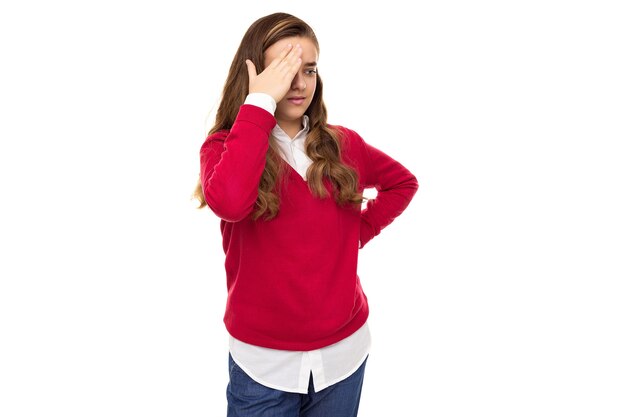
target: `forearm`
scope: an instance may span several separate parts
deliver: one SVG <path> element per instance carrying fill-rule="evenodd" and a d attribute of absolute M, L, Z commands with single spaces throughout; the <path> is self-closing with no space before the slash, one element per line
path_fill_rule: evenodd
<path fill-rule="evenodd" d="M 364 143 L 370 167 L 368 178 L 366 182 L 377 190 L 377 196 L 367 202 L 366 208 L 361 212 L 361 247 L 378 234 L 406 209 L 417 191 L 418 187 L 418 182 L 416 178 L 407 168 L 378 149 Z"/>
<path fill-rule="evenodd" d="M 240 221 L 253 211 L 258 194 L 258 187 L 265 165 L 266 155 L 269 145 L 269 135 L 276 122 L 272 115 L 256 106 L 245 105 L 241 108 L 232 128 L 223 141 L 215 140 L 212 144 L 210 137 L 201 150 L 201 182 L 207 205 L 221 218 L 227 221 Z"/>

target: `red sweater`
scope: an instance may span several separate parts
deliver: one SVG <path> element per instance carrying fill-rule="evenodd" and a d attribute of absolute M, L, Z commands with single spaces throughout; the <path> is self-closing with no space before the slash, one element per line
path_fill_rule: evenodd
<path fill-rule="evenodd" d="M 278 190 L 281 202 L 277 216 L 271 220 L 251 220 L 269 145 L 269 136 L 276 122 L 271 113 L 251 105 L 243 105 L 231 130 L 218 132 L 209 136 L 201 148 L 201 181 L 207 204 L 221 220 L 228 294 L 224 322 L 229 333 L 237 339 L 258 346 L 286 350 L 313 350 L 338 342 L 359 329 L 367 321 L 368 304 L 357 274 L 358 250 L 376 235 L 406 208 L 419 187 L 415 176 L 391 157 L 369 145 L 354 131 L 339 126 L 343 162 L 355 168 L 359 178 L 359 190 L 376 187 L 378 194 L 363 210 L 337 205 L 332 197 L 321 199 L 313 196 L 303 178 L 288 164 L 285 170 L 286 177 Z M 326 188 L 332 196 L 331 182 L 325 178 Z"/>

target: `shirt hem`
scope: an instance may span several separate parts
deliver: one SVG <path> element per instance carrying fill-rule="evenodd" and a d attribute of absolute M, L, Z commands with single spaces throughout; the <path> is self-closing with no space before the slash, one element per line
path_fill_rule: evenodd
<path fill-rule="evenodd" d="M 303 389 L 299 389 L 289 388 L 275 384 L 270 383 L 262 379 L 255 376 L 234 356 L 231 350 L 230 354 L 237 366 L 243 370 L 249 378 L 262 385 L 269 388 L 286 392 L 303 394 L 307 394 L 309 382 L 311 377 L 307 380 L 307 387 Z M 315 384 L 315 378 L 313 381 L 314 392 L 317 393 L 327 388 L 348 378 L 356 372 L 363 364 L 370 354 L 371 348 L 371 342 L 366 351 L 356 365 L 343 375 L 317 387 Z"/>
<path fill-rule="evenodd" d="M 354 367 L 344 375 L 340 377 L 334 379 L 327 383 L 321 385 L 319 388 L 314 385 L 314 389 L 315 393 L 317 393 L 329 387 L 346 379 L 355 373 L 363 364 L 368 357 L 370 352 L 371 346 L 369 346 L 365 354 L 359 361 L 355 367 Z"/>
<path fill-rule="evenodd" d="M 308 394 L 308 386 L 304 391 L 296 389 L 295 391 L 293 388 L 282 387 L 278 385 L 269 383 L 257 377 L 252 375 L 252 374 L 246 367 L 242 365 L 236 357 L 230 352 L 231 356 L 236 364 L 240 368 L 245 372 L 248 377 L 252 379 L 256 382 L 266 387 L 277 390 L 285 392 L 304 394 Z"/>

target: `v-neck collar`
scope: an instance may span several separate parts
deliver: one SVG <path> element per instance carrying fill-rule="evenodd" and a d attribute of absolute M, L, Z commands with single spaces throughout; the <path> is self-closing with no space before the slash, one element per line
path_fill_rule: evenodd
<path fill-rule="evenodd" d="M 287 161 L 283 160 L 282 162 L 285 166 L 285 171 L 283 171 L 283 175 L 294 176 L 301 182 L 308 185 L 308 180 L 299 174 L 296 170 L 296 169 L 291 166 Z"/>

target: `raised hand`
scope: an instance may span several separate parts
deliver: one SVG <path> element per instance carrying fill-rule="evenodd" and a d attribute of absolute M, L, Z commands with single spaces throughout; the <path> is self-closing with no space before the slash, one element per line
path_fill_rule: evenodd
<path fill-rule="evenodd" d="M 248 70 L 249 80 L 249 93 L 266 93 L 273 97 L 277 103 L 282 100 L 289 90 L 293 80 L 301 65 L 302 49 L 299 44 L 294 47 L 290 43 L 281 52 L 260 74 L 257 74 L 256 68 L 253 62 L 246 58 L 246 65 Z"/>

